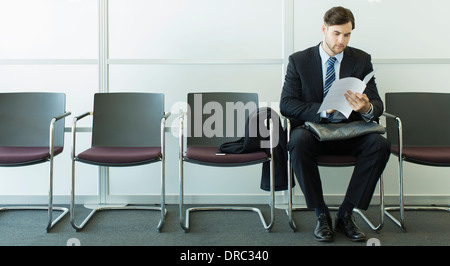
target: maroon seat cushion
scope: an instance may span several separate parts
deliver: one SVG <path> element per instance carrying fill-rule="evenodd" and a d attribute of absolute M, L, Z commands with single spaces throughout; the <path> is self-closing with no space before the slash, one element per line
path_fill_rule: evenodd
<path fill-rule="evenodd" d="M 146 162 L 158 159 L 161 154 L 161 147 L 102 147 L 94 146 L 79 154 L 78 154 L 77 158 L 82 161 L 94 163 L 105 164 L 134 164 Z"/>
<path fill-rule="evenodd" d="M 434 164 L 450 165 L 450 147 L 403 147 L 403 155 L 406 160 Z M 398 146 L 391 146 L 391 152 L 396 155 L 400 154 Z"/>
<path fill-rule="evenodd" d="M 24 164 L 45 161 L 50 157 L 49 147 L 8 147 L 2 146 L 0 149 L 0 164 L 5 165 L 12 164 L 10 165 L 19 164 Z M 54 155 L 60 154 L 63 150 L 63 147 L 54 147 Z"/>
<path fill-rule="evenodd" d="M 188 147 L 186 150 L 186 158 L 197 161 L 206 163 L 219 164 L 242 164 L 254 162 L 260 162 L 268 159 L 268 155 L 262 151 L 255 152 L 249 153 L 235 154 L 215 155 L 219 152 L 217 147 Z"/>

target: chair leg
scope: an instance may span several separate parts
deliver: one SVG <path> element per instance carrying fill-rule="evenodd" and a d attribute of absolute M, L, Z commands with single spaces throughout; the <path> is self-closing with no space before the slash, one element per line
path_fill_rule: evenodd
<path fill-rule="evenodd" d="M 73 157 L 72 162 L 72 179 L 71 192 L 70 211 L 70 223 L 75 230 L 77 231 L 81 230 L 90 219 L 95 213 L 97 210 L 97 208 L 94 208 L 83 221 L 79 226 L 75 222 L 75 209 L 74 211 L 75 203 L 75 160 Z"/>
<path fill-rule="evenodd" d="M 186 215 L 183 215 L 184 209 L 184 180 L 183 161 L 183 157 L 182 152 L 180 152 L 179 167 L 179 220 L 181 228 L 186 232 L 189 232 L 189 210 L 186 210 Z M 182 144 L 179 146 L 182 147 Z M 182 137 L 181 140 L 179 141 L 182 141 Z"/>
<path fill-rule="evenodd" d="M 160 221 L 157 227 L 157 232 L 159 232 L 160 233 L 163 226 L 165 222 L 165 218 L 166 216 L 167 210 L 165 206 L 165 157 L 164 150 L 161 158 L 161 191 L 160 208 L 161 214 Z M 164 130 L 164 127 L 161 129 Z M 164 134 L 164 131 L 161 133 Z M 163 148 L 164 149 L 164 145 Z"/>
<path fill-rule="evenodd" d="M 69 208 L 59 207 L 53 207 L 53 171 L 51 170 L 50 178 L 50 182 L 49 197 L 48 207 L 43 207 L 40 209 L 47 209 L 48 211 L 48 218 L 46 230 L 47 234 L 49 232 L 51 228 L 69 212 Z M 62 215 L 61 213 L 54 221 L 53 218 L 53 210 L 62 211 Z M 35 207 L 34 209 L 35 209 L 39 207 Z"/>
<path fill-rule="evenodd" d="M 49 191 L 48 212 L 48 220 L 46 230 L 47 234 L 53 226 L 69 212 L 68 208 L 59 207 L 55 208 L 53 206 L 53 165 L 54 157 L 52 152 L 51 154 L 50 163 L 49 184 Z M 53 221 L 53 210 L 56 210 L 64 212 L 60 215 Z M 52 149 L 53 151 L 53 146 Z"/>
<path fill-rule="evenodd" d="M 287 168 L 288 174 L 288 207 L 286 211 L 286 213 L 288 217 L 288 221 L 290 226 L 294 233 L 295 232 L 297 231 L 297 227 L 293 219 L 292 214 L 293 210 L 294 210 L 292 202 L 292 198 L 293 194 L 292 192 L 293 174 L 292 166 L 290 157 L 290 153 L 288 151 L 288 161 L 287 165 L 288 169 Z"/>
<path fill-rule="evenodd" d="M 384 224 L 385 205 L 384 202 L 384 186 L 383 175 L 381 175 L 379 184 L 380 202 L 380 217 L 379 224 L 375 227 L 372 223 L 360 209 L 355 208 L 354 211 L 355 212 L 360 215 L 373 231 L 377 232 L 381 230 L 383 228 Z"/>
<path fill-rule="evenodd" d="M 385 208 L 385 214 L 404 232 L 406 232 L 406 227 L 404 223 L 404 213 L 405 209 L 404 204 L 403 183 L 403 159 L 401 153 L 398 158 L 398 171 L 399 193 L 399 207 L 393 207 Z M 400 220 L 398 220 L 388 212 L 391 210 L 399 210 L 400 214 Z"/>

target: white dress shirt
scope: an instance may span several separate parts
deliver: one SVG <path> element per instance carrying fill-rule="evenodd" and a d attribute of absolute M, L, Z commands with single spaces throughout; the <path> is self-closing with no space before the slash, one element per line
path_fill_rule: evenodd
<path fill-rule="evenodd" d="M 326 75 L 327 69 L 327 62 L 330 57 L 324 50 L 321 43 L 319 46 L 319 51 L 321 58 L 322 62 L 323 84 L 325 84 Z M 341 62 L 342 62 L 344 54 L 344 52 L 339 53 L 334 56 L 337 59 L 335 63 L 335 80 L 338 80 L 339 78 Z M 342 121 L 346 119 L 346 118 L 343 114 L 338 111 L 334 111 L 333 119 L 329 122 L 334 122 L 334 123 Z M 370 111 L 365 114 L 361 114 L 364 120 L 368 122 L 373 118 L 373 108 L 371 103 Z M 325 110 L 320 113 L 320 117 L 325 118 L 329 118 L 330 114 L 327 114 Z"/>

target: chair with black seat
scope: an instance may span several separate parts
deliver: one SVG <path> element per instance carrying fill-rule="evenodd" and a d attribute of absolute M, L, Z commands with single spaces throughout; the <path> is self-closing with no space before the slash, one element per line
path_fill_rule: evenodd
<path fill-rule="evenodd" d="M 186 233 L 190 230 L 189 219 L 190 212 L 201 211 L 219 211 L 223 210 L 238 211 L 250 211 L 258 213 L 261 221 L 266 231 L 270 231 L 273 225 L 274 217 L 274 168 L 271 156 L 273 149 L 273 130 L 270 130 L 270 156 L 262 150 L 237 154 L 224 154 L 218 153 L 218 149 L 223 143 L 232 142 L 240 139 L 244 135 L 239 135 L 239 130 L 242 130 L 249 115 L 258 110 L 258 95 L 253 93 L 213 92 L 211 93 L 191 93 L 187 94 L 188 112 L 180 116 L 179 171 L 180 193 L 179 207 L 180 211 L 180 225 Z M 233 167 L 246 166 L 270 162 L 270 205 L 271 217 L 270 222 L 268 225 L 260 209 L 255 207 L 239 206 L 235 205 L 229 206 L 219 206 L 197 207 L 187 208 L 184 215 L 184 181 L 185 175 L 184 162 L 205 166 L 222 167 Z M 210 126 L 213 119 L 215 123 L 215 132 L 208 132 L 208 123 Z M 185 115 L 187 119 L 187 137 L 183 132 Z M 186 136 L 186 150 L 184 150 L 184 139 Z M 271 124 L 271 118 L 267 123 Z M 230 129 L 233 134 L 230 134 Z"/>
<path fill-rule="evenodd" d="M 316 157 L 318 166 L 327 167 L 352 167 L 356 165 L 357 159 L 356 157 L 347 155 L 330 155 L 322 155 Z M 298 229 L 293 219 L 292 214 L 293 211 L 305 211 L 310 209 L 306 207 L 293 207 L 292 198 L 293 191 L 292 187 L 294 174 L 292 169 L 291 158 L 290 152 L 288 150 L 288 163 L 287 161 L 288 169 L 288 206 L 286 211 L 288 218 L 289 224 L 294 232 Z M 381 176 L 378 183 L 379 188 L 380 210 L 379 225 L 374 225 L 362 211 L 356 208 L 352 211 L 360 215 L 373 231 L 377 231 L 381 230 L 384 225 L 384 191 L 383 176 Z M 285 118 L 287 134 L 288 143 L 290 139 L 291 125 L 289 118 Z M 331 210 L 337 210 L 340 208 L 332 206 L 328 208 Z"/>
<path fill-rule="evenodd" d="M 65 118 L 71 113 L 65 111 L 65 93 L 26 92 L 24 93 L 0 93 L 0 166 L 5 167 L 18 167 L 38 164 L 50 162 L 49 185 L 49 195 L 48 206 L 21 206 L 1 207 L 0 211 L 7 210 L 48 210 L 48 219 L 46 229 L 47 232 L 62 218 L 67 214 L 69 210 L 63 207 L 53 207 L 53 179 L 54 157 L 62 153 L 64 145 L 64 124 Z M 52 216 L 53 210 L 63 211 L 54 221 Z"/>
<path fill-rule="evenodd" d="M 160 93 L 97 93 L 94 97 L 94 113 L 86 113 L 74 118 L 72 129 L 73 138 L 72 159 L 72 184 L 70 214 L 70 222 L 77 231 L 82 229 L 96 211 L 125 209 L 132 210 L 147 210 L 160 211 L 161 215 L 157 229 L 159 233 L 164 223 L 167 211 L 165 207 L 165 143 L 164 130 L 166 120 L 171 113 L 164 113 L 164 95 Z M 75 162 L 95 165 L 102 167 L 129 167 L 149 164 L 157 162 L 161 162 L 161 196 L 160 207 L 150 206 L 110 206 L 106 204 L 95 207 L 79 226 L 74 222 L 75 214 L 74 210 L 75 202 Z M 76 143 L 77 122 L 81 119 L 90 115 L 93 115 L 92 138 L 92 144 L 90 148 L 76 155 L 75 149 Z"/>
<path fill-rule="evenodd" d="M 450 211 L 449 206 L 406 206 L 404 200 L 404 193 L 403 189 L 404 183 L 403 176 L 404 162 L 420 165 L 436 167 L 450 167 L 450 114 L 448 109 L 450 105 L 450 93 L 411 92 L 385 93 L 386 111 L 384 114 L 386 116 L 387 138 L 392 142 L 391 153 L 398 157 L 399 207 L 386 207 L 386 215 L 405 232 L 406 230 L 404 214 L 405 210 L 437 210 Z M 399 211 L 400 215 L 400 220 L 396 219 L 389 211 Z"/>

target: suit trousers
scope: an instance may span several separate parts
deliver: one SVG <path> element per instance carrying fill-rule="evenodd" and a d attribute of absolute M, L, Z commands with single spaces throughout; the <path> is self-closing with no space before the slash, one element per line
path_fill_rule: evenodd
<path fill-rule="evenodd" d="M 296 176 L 304 195 L 308 208 L 318 208 L 324 200 L 322 186 L 317 163 L 316 156 L 323 155 L 346 155 L 355 156 L 357 160 L 345 195 L 346 199 L 356 207 L 363 210 L 367 210 L 377 184 L 379 178 L 383 172 L 390 155 L 390 142 L 381 135 L 377 133 L 373 133 L 345 140 L 321 142 L 309 131 L 301 127 L 297 127 L 291 131 L 291 136 L 290 141 L 287 146 L 291 154 L 293 171 Z"/>

